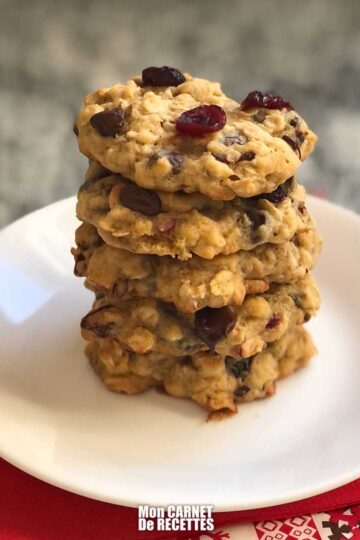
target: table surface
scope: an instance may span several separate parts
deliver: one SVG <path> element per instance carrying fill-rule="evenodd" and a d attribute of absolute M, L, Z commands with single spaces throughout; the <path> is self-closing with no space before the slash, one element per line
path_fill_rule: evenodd
<path fill-rule="evenodd" d="M 360 57 L 358 53 L 360 45 L 360 2 L 328 0 L 300 3 L 293 0 L 272 0 L 262 2 L 203 0 L 194 1 L 140 0 L 85 0 L 54 2 L 46 0 L 0 0 L 2 11 L 0 41 L 0 62 L 2 77 L 0 88 L 1 125 L 0 130 L 0 227 L 32 210 L 75 193 L 82 181 L 86 161 L 78 152 L 71 128 L 83 95 L 96 88 L 127 78 L 148 65 L 173 65 L 199 76 L 222 81 L 224 90 L 239 100 L 253 89 L 276 91 L 290 100 L 320 136 L 316 151 L 302 167 L 299 176 L 311 191 L 360 212 L 359 166 L 360 162 Z"/>

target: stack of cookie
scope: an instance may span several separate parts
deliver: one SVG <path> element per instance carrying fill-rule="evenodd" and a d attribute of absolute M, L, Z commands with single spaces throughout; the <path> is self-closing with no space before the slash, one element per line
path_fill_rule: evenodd
<path fill-rule="evenodd" d="M 276 381 L 305 365 L 315 350 L 310 337 L 302 325 L 319 309 L 319 293 L 310 272 L 320 251 L 321 241 L 305 205 L 305 190 L 294 178 L 297 169 L 313 148 L 316 138 L 304 121 L 282 97 L 252 91 L 240 104 L 226 97 L 219 84 L 192 77 L 165 65 L 161 68 L 149 68 L 126 84 L 116 84 L 88 95 L 74 127 L 80 150 L 90 161 L 85 181 L 78 194 L 77 216 L 83 222 L 76 233 L 75 274 L 86 278 L 85 285 L 95 293 L 93 308 L 81 321 L 82 335 L 88 342 L 86 351 L 92 365 L 109 389 L 133 395 L 153 386 L 162 388 L 171 396 L 191 398 L 217 416 L 236 412 L 236 403 L 273 395 Z"/>

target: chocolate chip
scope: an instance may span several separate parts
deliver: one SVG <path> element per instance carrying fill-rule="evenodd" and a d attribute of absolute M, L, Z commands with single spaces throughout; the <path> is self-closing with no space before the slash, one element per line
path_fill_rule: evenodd
<path fill-rule="evenodd" d="M 163 66 L 161 67 L 148 67 L 142 71 L 142 86 L 177 86 L 185 82 L 185 77 L 178 69 L 167 66 Z"/>
<path fill-rule="evenodd" d="M 305 202 L 301 202 L 298 204 L 298 208 L 299 212 L 303 215 L 306 215 L 307 211 L 306 207 L 304 203 Z"/>
<path fill-rule="evenodd" d="M 248 138 L 244 135 L 238 134 L 234 133 L 236 134 L 229 134 L 224 136 L 223 140 L 223 144 L 226 146 L 233 146 L 231 145 L 237 144 L 242 145 L 247 143 L 248 142 Z"/>
<path fill-rule="evenodd" d="M 265 214 L 252 208 L 246 208 L 245 213 L 251 223 L 252 229 L 255 230 L 259 228 L 260 226 L 265 224 L 266 220 Z"/>
<path fill-rule="evenodd" d="M 235 359 L 230 357 L 226 357 L 225 360 L 226 369 L 236 378 L 242 378 L 247 375 L 250 370 L 251 364 L 252 362 L 252 358 L 247 358 L 239 360 L 235 360 Z"/>
<path fill-rule="evenodd" d="M 161 201 L 159 197 L 155 192 L 141 188 L 136 185 L 131 183 L 126 183 L 120 191 L 119 198 L 122 205 L 131 210 L 148 216 L 152 216 L 158 214 L 161 210 Z"/>
<path fill-rule="evenodd" d="M 120 133 L 123 127 L 124 121 L 124 110 L 119 107 L 113 109 L 101 111 L 102 112 L 97 113 L 90 118 L 90 123 L 92 127 L 98 131 L 102 136 L 107 137 L 114 137 Z"/>
<path fill-rule="evenodd" d="M 279 324 L 281 320 L 281 316 L 278 314 L 274 314 L 270 319 L 266 325 L 265 329 L 271 329 L 275 328 Z"/>
<path fill-rule="evenodd" d="M 299 143 L 302 144 L 304 142 L 305 138 L 305 134 L 300 130 L 296 130 L 295 134 Z"/>
<path fill-rule="evenodd" d="M 299 118 L 297 117 L 292 118 L 289 122 L 289 123 L 292 127 L 296 127 L 298 126 Z"/>
<path fill-rule="evenodd" d="M 213 350 L 216 343 L 223 337 L 225 337 L 231 332 L 235 325 L 235 316 L 233 311 L 230 307 L 214 308 L 207 307 L 200 310 L 195 313 L 195 322 L 194 327 L 196 335 L 206 343 L 211 350 Z"/>
<path fill-rule="evenodd" d="M 289 188 L 291 183 L 292 179 L 288 179 L 285 183 L 278 186 L 273 192 L 269 193 L 264 193 L 251 198 L 253 199 L 251 200 L 259 200 L 264 199 L 270 201 L 268 202 L 277 203 L 282 202 L 288 195 Z"/>
<path fill-rule="evenodd" d="M 113 323 L 103 324 L 97 324 L 96 322 L 92 322 L 92 316 L 112 306 L 105 305 L 90 312 L 82 318 L 80 326 L 84 330 L 86 330 L 94 333 L 97 337 L 104 338 L 108 337 L 114 325 Z"/>
<path fill-rule="evenodd" d="M 300 160 L 301 158 L 301 152 L 298 140 L 288 135 L 283 135 L 282 139 L 298 154 L 299 158 Z"/>
<path fill-rule="evenodd" d="M 85 256 L 81 253 L 77 255 L 76 254 L 75 259 L 74 272 L 75 276 L 79 277 L 83 276 L 86 269 Z"/>
<path fill-rule="evenodd" d="M 250 388 L 248 387 L 249 386 L 243 385 L 234 390 L 236 391 L 233 393 L 238 397 L 242 397 L 250 391 Z"/>
<path fill-rule="evenodd" d="M 224 154 L 212 154 L 213 156 L 216 160 L 226 164 L 229 164 L 229 162 Z"/>
<path fill-rule="evenodd" d="M 246 161 L 250 161 L 254 160 L 256 156 L 255 152 L 251 151 L 246 151 L 248 152 L 243 153 L 237 161 L 238 162 Z"/>
<path fill-rule="evenodd" d="M 78 137 L 79 135 L 79 131 L 77 126 L 75 122 L 73 125 L 73 130 L 74 134 Z"/>
<path fill-rule="evenodd" d="M 259 111 L 253 115 L 252 119 L 258 123 L 263 123 L 267 115 L 264 110 L 261 110 Z"/>
<path fill-rule="evenodd" d="M 302 304 L 301 299 L 299 295 L 294 293 L 290 293 L 289 295 L 293 301 L 296 307 L 301 308 L 302 306 Z"/>
<path fill-rule="evenodd" d="M 229 179 L 233 181 L 239 180 L 240 179 L 239 176 L 233 174 L 229 176 Z"/>
<path fill-rule="evenodd" d="M 185 158 L 181 153 L 175 151 L 165 150 L 160 150 L 150 156 L 149 161 L 149 165 L 151 165 L 161 158 L 166 158 L 172 166 L 172 174 L 176 175 L 179 173 L 183 165 Z"/>

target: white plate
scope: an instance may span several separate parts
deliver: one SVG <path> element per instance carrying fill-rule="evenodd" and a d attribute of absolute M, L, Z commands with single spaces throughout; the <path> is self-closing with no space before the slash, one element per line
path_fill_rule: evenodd
<path fill-rule="evenodd" d="M 323 297 L 321 313 L 309 324 L 320 352 L 307 369 L 279 383 L 277 395 L 271 399 L 240 406 L 238 415 L 220 423 L 205 423 L 205 413 L 193 403 L 168 397 L 151 391 L 141 396 L 128 397 L 107 392 L 92 372 L 83 354 L 83 345 L 79 332 L 79 321 L 91 305 L 91 296 L 72 274 L 72 258 L 69 252 L 76 224 L 74 199 L 67 199 L 27 216 L 0 233 L 0 454 L 10 462 L 37 477 L 68 490 L 101 500 L 132 506 L 144 503 L 156 505 L 191 503 L 215 504 L 217 510 L 245 509 L 277 504 L 303 498 L 343 484 L 360 476 L 360 437 L 359 422 L 360 400 L 360 335 L 359 326 L 360 290 L 358 283 L 360 272 L 360 217 L 321 200 L 311 199 L 309 204 L 325 240 L 325 247 L 315 272 Z"/>

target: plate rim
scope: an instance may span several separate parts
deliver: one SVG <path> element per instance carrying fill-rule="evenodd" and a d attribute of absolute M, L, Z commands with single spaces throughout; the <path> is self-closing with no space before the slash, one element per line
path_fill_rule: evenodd
<path fill-rule="evenodd" d="M 51 470 L 43 471 L 37 461 L 34 467 L 20 459 L 15 458 L 5 451 L 0 436 L 0 457 L 13 466 L 41 481 L 74 494 L 102 502 L 134 508 L 141 504 L 146 504 L 154 506 L 167 506 L 169 502 L 157 498 L 156 504 L 146 496 L 140 499 L 132 497 L 128 498 L 121 496 L 107 495 L 100 490 L 88 488 L 83 488 L 75 481 L 60 480 L 56 474 L 51 474 Z M 360 459 L 359 466 L 348 474 L 337 474 L 326 482 L 318 482 L 301 490 L 292 491 L 285 496 L 279 495 L 269 500 L 259 499 L 257 503 L 249 505 L 245 503 L 238 504 L 234 503 L 216 504 L 213 511 L 239 511 L 252 510 L 300 501 L 335 489 L 355 480 L 360 477 Z M 327 207 L 327 211 L 334 212 L 346 219 L 351 219 L 360 229 L 360 215 L 352 210 L 316 196 L 308 195 L 308 200 L 311 205 Z M 5 233 L 25 220 L 36 216 L 46 210 L 69 203 L 76 202 L 76 196 L 70 196 L 35 210 L 9 224 L 0 230 L 0 243 Z"/>

